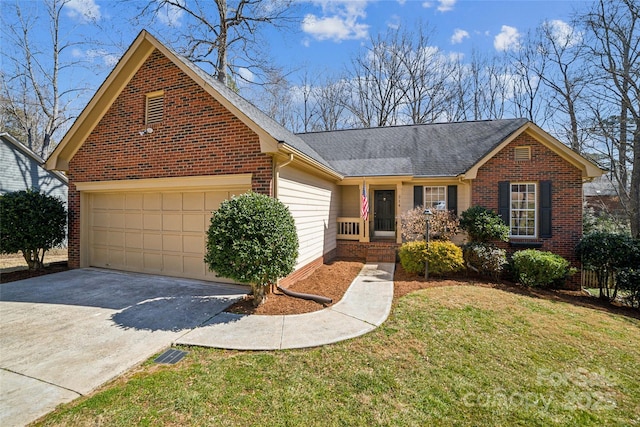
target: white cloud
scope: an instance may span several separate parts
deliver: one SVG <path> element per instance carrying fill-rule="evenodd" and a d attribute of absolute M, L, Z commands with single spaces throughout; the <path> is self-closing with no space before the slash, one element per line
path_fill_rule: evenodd
<path fill-rule="evenodd" d="M 101 17 L 100 6 L 95 3 L 95 0 L 69 0 L 64 6 L 67 10 L 67 15 L 72 18 L 84 23 L 100 20 Z"/>
<path fill-rule="evenodd" d="M 238 70 L 238 74 L 245 80 L 249 82 L 254 82 L 255 80 L 255 76 L 253 72 L 246 68 L 240 67 Z"/>
<path fill-rule="evenodd" d="M 176 6 L 164 3 L 157 11 L 156 15 L 161 23 L 170 27 L 177 27 L 181 26 L 181 19 L 184 13 L 182 9 Z M 184 4 L 183 0 L 180 4 Z"/>
<path fill-rule="evenodd" d="M 494 48 L 499 51 L 505 51 L 514 50 L 519 48 L 521 35 L 516 28 L 511 26 L 503 25 L 499 34 L 495 36 L 494 41 Z"/>
<path fill-rule="evenodd" d="M 437 10 L 441 12 L 445 12 L 453 10 L 453 8 L 457 0 L 439 0 L 439 5 L 437 9 Z"/>
<path fill-rule="evenodd" d="M 453 35 L 452 35 L 450 40 L 452 44 L 457 44 L 462 43 L 465 38 L 469 38 L 470 36 L 468 32 L 464 30 L 457 28 L 456 28 Z"/>
<path fill-rule="evenodd" d="M 582 41 L 583 34 L 567 23 L 561 20 L 552 20 L 544 23 L 556 43 L 563 46 L 570 47 L 577 45 Z"/>
<path fill-rule="evenodd" d="M 396 30 L 400 28 L 401 20 L 400 16 L 393 14 L 395 15 L 391 15 L 387 23 L 387 26 L 392 29 Z"/>
<path fill-rule="evenodd" d="M 454 5 L 456 4 L 457 0 L 437 0 L 438 3 L 437 10 L 441 12 L 447 12 L 453 10 Z M 434 6 L 434 2 L 429 0 L 427 1 L 423 1 L 422 3 L 422 7 L 425 8 L 430 8 Z"/>
<path fill-rule="evenodd" d="M 109 53 L 105 50 L 101 49 L 91 49 L 87 50 L 85 54 L 88 59 L 92 61 L 96 58 L 102 60 L 103 64 L 110 68 L 114 67 L 118 63 L 119 57 L 115 55 Z"/>
<path fill-rule="evenodd" d="M 318 16 L 314 14 L 307 14 L 304 18 L 302 24 L 302 30 L 317 40 L 331 40 L 337 42 L 344 40 L 353 40 L 367 38 L 369 26 L 359 20 L 366 18 L 366 11 L 367 1 L 346 1 L 326 1 L 318 3 L 322 6 L 322 16 Z"/>

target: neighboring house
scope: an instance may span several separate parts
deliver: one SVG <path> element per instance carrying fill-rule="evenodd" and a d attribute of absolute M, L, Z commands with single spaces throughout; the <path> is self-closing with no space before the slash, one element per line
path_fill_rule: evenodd
<path fill-rule="evenodd" d="M 204 265 L 205 233 L 212 213 L 225 198 L 251 190 L 276 197 L 289 207 L 297 226 L 300 248 L 296 270 L 287 280 L 305 275 L 326 260 L 338 256 L 395 261 L 395 249 L 400 242 L 399 214 L 421 204 L 460 212 L 477 203 L 500 212 L 511 226 L 513 247 L 532 246 L 556 252 L 576 262 L 572 250 L 582 234 L 582 183 L 602 174 L 601 170 L 525 119 L 405 126 L 294 135 L 232 91 L 144 31 L 136 39 L 47 161 L 47 168 L 67 171 L 70 180 L 69 203 L 70 218 L 69 261 L 72 267 L 94 266 L 209 280 L 217 279 Z M 367 191 L 371 214 L 366 222 L 359 216 L 362 191 Z"/>
<path fill-rule="evenodd" d="M 590 182 L 584 184 L 584 198 L 587 207 L 593 209 L 595 213 L 599 213 L 603 212 L 614 216 L 621 219 L 626 217 L 626 213 L 615 185 L 611 180 L 611 177 L 607 174 L 597 178 Z"/>
<path fill-rule="evenodd" d="M 34 189 L 48 195 L 57 197 L 67 204 L 68 178 L 62 173 L 45 169 L 43 159 L 8 133 L 0 133 L 0 194 L 29 189 Z"/>

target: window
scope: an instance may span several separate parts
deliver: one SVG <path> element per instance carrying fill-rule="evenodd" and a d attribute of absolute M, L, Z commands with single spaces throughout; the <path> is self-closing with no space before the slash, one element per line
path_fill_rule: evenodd
<path fill-rule="evenodd" d="M 425 186 L 424 189 L 424 206 L 427 207 L 433 208 L 437 210 L 447 210 L 446 196 L 447 192 L 447 187 L 443 186 L 429 187 Z"/>
<path fill-rule="evenodd" d="M 162 122 L 163 118 L 163 109 L 164 93 L 165 92 L 161 91 L 146 94 L 146 115 L 145 120 L 146 124 L 149 124 Z"/>
<path fill-rule="evenodd" d="M 536 237 L 536 185 L 533 183 L 510 183 L 510 235 L 516 237 Z"/>

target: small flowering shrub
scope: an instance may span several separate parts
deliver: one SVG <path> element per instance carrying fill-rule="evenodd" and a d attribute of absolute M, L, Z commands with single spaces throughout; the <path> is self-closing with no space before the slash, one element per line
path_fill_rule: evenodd
<path fill-rule="evenodd" d="M 526 286 L 537 286 L 546 287 L 559 280 L 564 279 L 576 272 L 576 268 L 570 268 L 569 262 L 560 256 L 549 252 L 540 251 L 533 249 L 529 249 L 515 252 L 512 258 L 514 271 L 519 282 Z"/>
<path fill-rule="evenodd" d="M 452 212 L 446 211 L 438 211 L 432 213 L 429 220 L 430 240 L 449 240 L 458 233 L 460 228 L 458 219 Z M 418 207 L 404 213 L 400 216 L 401 224 L 401 233 L 404 241 L 411 241 L 424 239 L 426 228 L 426 218 L 423 207 Z"/>
<path fill-rule="evenodd" d="M 428 258 L 429 264 L 429 273 L 435 275 L 443 275 L 454 272 L 459 271 L 464 268 L 464 263 L 461 249 L 452 242 L 444 241 L 435 241 L 429 242 L 428 247 L 425 241 L 406 242 L 400 247 L 399 252 L 400 261 L 402 266 L 408 273 L 419 274 L 425 272 L 425 262 Z"/>
<path fill-rule="evenodd" d="M 506 250 L 499 248 L 493 244 L 487 243 L 472 242 L 463 246 L 463 254 L 466 266 L 470 269 L 476 271 L 483 275 L 492 277 L 497 280 L 507 264 Z"/>

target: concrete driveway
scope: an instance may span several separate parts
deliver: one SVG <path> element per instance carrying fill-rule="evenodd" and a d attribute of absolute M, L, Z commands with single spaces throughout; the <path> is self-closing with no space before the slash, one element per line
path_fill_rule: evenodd
<path fill-rule="evenodd" d="M 169 346 L 192 329 L 202 324 L 248 292 L 246 287 L 183 279 L 111 271 L 90 268 L 69 271 L 0 285 L 0 426 L 24 425 L 53 410 L 58 404 L 70 401 L 93 390 Z"/>

